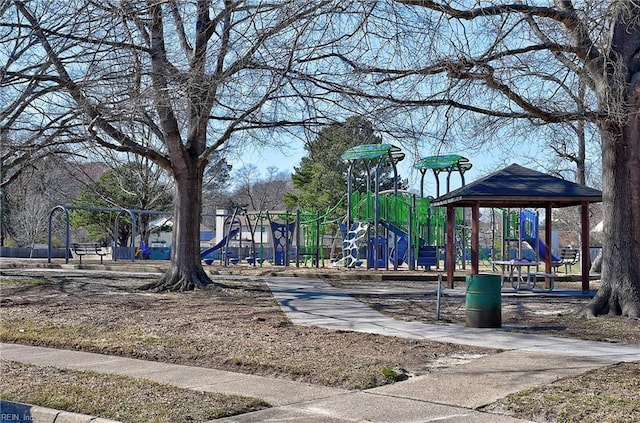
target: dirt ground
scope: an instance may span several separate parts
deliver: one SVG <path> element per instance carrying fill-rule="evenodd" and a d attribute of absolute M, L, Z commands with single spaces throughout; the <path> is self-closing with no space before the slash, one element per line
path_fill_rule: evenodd
<path fill-rule="evenodd" d="M 242 280 L 224 277 L 231 269 L 208 267 L 222 285 L 205 290 L 185 293 L 149 293 L 137 289 L 155 278 L 150 274 L 71 270 L 51 271 L 3 269 L 0 279 L 0 305 L 2 312 L 0 339 L 4 341 L 82 350 L 270 376 L 351 389 L 364 389 L 401 380 L 498 352 L 488 349 L 291 325 L 264 284 L 264 277 L 282 269 L 235 267 L 233 273 L 253 276 Z M 503 329 L 611 342 L 640 343 L 640 326 L 637 321 L 614 317 L 581 320 L 576 314 L 589 298 L 569 296 L 533 296 L 525 292 L 504 296 L 502 301 Z M 341 272 L 325 280 L 378 310 L 395 318 L 441 324 L 465 324 L 464 288 L 441 297 L 440 320 L 436 319 L 436 283 L 423 281 L 378 281 L 353 279 Z M 540 418 L 540 412 L 554 407 L 544 400 L 519 410 L 513 406 L 511 400 L 494 405 L 496 410 L 536 421 L 617 421 L 605 420 Z M 597 397 L 602 374 L 594 373 L 568 386 L 591 386 L 589 393 Z M 608 371 L 623 380 L 631 368 L 623 366 Z M 623 383 L 612 388 L 628 395 L 629 383 Z M 289 269 L 291 273 L 308 274 L 316 270 Z M 579 288 L 559 283 L 558 289 Z M 638 390 L 639 375 L 633 381 L 633 389 Z M 633 371 L 638 372 L 638 363 L 634 363 Z M 561 411 L 567 407 L 555 404 Z"/>
<path fill-rule="evenodd" d="M 369 334 L 295 326 L 290 323 L 260 278 L 227 281 L 224 287 L 184 293 L 150 293 L 136 289 L 154 279 L 137 273 L 124 275 L 94 271 L 35 272 L 15 269 L 3 271 L 1 282 L 2 323 L 0 327 L 0 339 L 7 342 L 16 342 L 89 351 L 285 378 L 325 385 L 353 389 L 363 389 L 388 383 L 495 351 L 443 343 L 409 340 Z"/>
<path fill-rule="evenodd" d="M 437 299 L 437 275 L 432 273 L 426 279 L 424 272 L 345 270 L 304 268 L 289 268 L 285 270 L 270 268 L 256 269 L 249 266 L 219 268 L 216 272 L 261 276 L 273 274 L 292 274 L 300 276 L 314 275 L 322 277 L 326 282 L 358 299 L 384 314 L 401 320 L 440 324 L 466 324 L 465 281 L 456 281 L 454 291 L 443 289 L 439 307 Z M 608 316 L 596 319 L 586 319 L 578 317 L 578 313 L 591 298 L 589 294 L 581 295 L 581 282 L 571 281 L 556 281 L 554 290 L 550 292 L 537 288 L 535 294 L 527 290 L 514 291 L 504 288 L 501 305 L 503 330 L 617 343 L 640 343 L 640 321 L 618 316 Z M 593 294 L 599 287 L 599 281 L 590 281 L 590 289 Z M 542 288 L 543 282 L 539 282 L 538 287 Z M 394 275 L 399 275 L 399 279 L 393 279 Z"/>

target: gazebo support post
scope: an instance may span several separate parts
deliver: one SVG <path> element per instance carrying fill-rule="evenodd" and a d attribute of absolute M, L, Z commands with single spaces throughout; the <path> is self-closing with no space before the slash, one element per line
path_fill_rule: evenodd
<path fill-rule="evenodd" d="M 589 276 L 590 267 L 589 246 L 589 215 L 588 211 L 589 203 L 588 201 L 583 201 L 581 207 L 581 228 L 582 232 L 581 239 L 581 269 L 582 293 L 588 293 L 590 289 Z"/>
<path fill-rule="evenodd" d="M 447 285 L 450 290 L 454 288 L 455 255 L 455 238 L 454 234 L 455 228 L 455 207 L 451 205 L 447 205 L 446 222 L 446 229 L 447 233 L 446 242 L 446 252 L 445 256 L 447 275 Z"/>
<path fill-rule="evenodd" d="M 471 274 L 475 275 L 479 274 L 479 203 L 475 201 L 471 208 L 471 270 Z"/>
<path fill-rule="evenodd" d="M 547 275 L 552 273 L 552 269 L 551 265 L 552 259 L 551 255 L 552 235 L 552 208 L 550 204 L 545 205 L 545 243 L 547 246 L 544 259 L 545 267 L 545 272 Z M 550 290 L 551 286 L 551 282 L 549 277 L 545 275 L 545 288 Z"/>

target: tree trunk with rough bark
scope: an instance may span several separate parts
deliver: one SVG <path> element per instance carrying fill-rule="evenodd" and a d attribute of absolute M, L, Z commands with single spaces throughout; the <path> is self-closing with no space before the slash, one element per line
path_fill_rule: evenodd
<path fill-rule="evenodd" d="M 173 176 L 175 187 L 171 264 L 169 268 L 159 281 L 145 288 L 160 291 L 185 291 L 204 288 L 212 282 L 203 269 L 200 254 L 200 231 L 204 169 L 207 163 L 205 152 L 207 145 L 207 124 L 212 105 L 213 98 L 210 94 L 212 87 L 206 74 L 207 40 L 205 29 L 210 21 L 209 16 L 208 2 L 201 1 L 197 2 L 196 25 L 197 31 L 189 68 L 190 82 L 184 89 L 186 102 L 186 134 L 181 129 L 179 113 L 175 109 L 179 107 L 170 100 L 171 85 L 167 77 L 169 70 L 167 49 L 165 43 L 163 10 L 160 4 L 156 4 L 150 8 L 152 20 L 150 27 L 152 56 L 152 79 L 156 96 L 155 103 L 170 161 L 165 165 Z"/>
<path fill-rule="evenodd" d="M 186 166 L 183 171 L 175 173 L 176 190 L 174 210 L 171 258 L 170 269 L 156 282 L 143 288 L 156 291 L 185 291 L 197 289 L 202 289 L 213 283 L 203 268 L 200 253 L 200 232 L 202 197 L 203 170 L 193 166 Z"/>
<path fill-rule="evenodd" d="M 612 55 L 623 62 L 625 88 L 624 93 L 624 117 L 622 124 L 610 123 L 602 131 L 604 224 L 603 252 L 601 286 L 595 297 L 586 305 L 580 314 L 589 317 L 605 314 L 622 315 L 640 319 L 640 23 L 638 19 L 640 15 L 640 5 L 633 5 L 629 1 L 626 20 L 624 13 L 619 17 L 613 34 Z M 619 79 L 612 78 L 612 84 L 619 83 Z M 611 93 L 615 93 L 617 87 L 611 87 Z"/>

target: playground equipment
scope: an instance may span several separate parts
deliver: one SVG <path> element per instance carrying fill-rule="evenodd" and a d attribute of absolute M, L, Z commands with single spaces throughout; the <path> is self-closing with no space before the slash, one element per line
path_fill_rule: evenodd
<path fill-rule="evenodd" d="M 539 236 L 539 216 L 535 211 L 525 209 L 520 212 L 520 232 L 523 240 L 529 244 L 534 250 L 536 252 L 537 258 L 543 260 L 546 255 L 549 248 Z M 551 253 L 552 262 L 559 261 L 560 259 Z"/>
<path fill-rule="evenodd" d="M 213 246 L 209 248 L 204 250 L 200 253 L 202 257 L 206 264 L 211 264 L 215 258 L 211 254 L 227 246 L 229 240 L 237 235 L 241 228 L 239 227 L 233 229 L 219 242 Z"/>
<path fill-rule="evenodd" d="M 352 147 L 341 156 L 348 164 L 347 193 L 340 202 L 323 213 L 317 210 L 281 211 L 233 212 L 241 217 L 242 225 L 249 229 L 251 247 L 246 258 L 247 262 L 257 265 L 269 260 L 273 265 L 288 266 L 295 261 L 295 266 L 306 265 L 324 266 L 327 249 L 327 235 L 331 246 L 330 260 L 334 266 L 355 267 L 365 264 L 369 268 L 397 269 L 403 265 L 412 270 L 418 267 L 428 268 L 440 265 L 440 252 L 445 244 L 445 213 L 443 209 L 430 207 L 432 199 L 398 190 L 397 164 L 406 156 L 399 148 L 390 144 L 365 144 Z M 428 168 L 433 171 L 439 191 L 439 174 L 447 172 L 447 192 L 450 188 L 452 174 L 458 172 L 461 176 L 472 167 L 467 158 L 457 155 L 443 155 L 421 159 L 415 166 L 423 173 L 422 184 Z M 464 211 L 459 209 L 456 214 L 456 227 L 460 228 L 460 235 L 456 235 L 463 267 L 465 258 Z M 364 192 L 354 191 L 352 180 L 355 163 L 364 167 L 366 187 Z M 380 192 L 381 173 L 393 171 L 393 189 Z M 225 239 L 227 243 L 219 242 L 207 251 L 214 252 L 227 246 L 225 255 L 235 249 L 237 258 L 241 256 L 240 249 L 230 246 L 229 241 L 234 235 Z M 338 216 L 337 209 L 346 199 L 346 217 Z M 269 235 L 268 240 L 263 239 L 266 227 Z M 335 251 L 336 241 L 340 244 L 340 252 Z M 328 235 L 333 230 L 337 235 Z"/>
<path fill-rule="evenodd" d="M 137 259 L 144 259 L 148 258 L 151 252 L 151 250 L 142 239 L 140 242 L 140 246 L 136 248 L 135 255 Z"/>
<path fill-rule="evenodd" d="M 273 264 L 276 265 L 285 266 L 289 264 L 289 253 L 293 251 L 292 246 L 292 242 L 294 231 L 296 224 L 296 220 L 290 220 L 290 214 L 288 213 L 278 216 L 271 215 L 267 211 L 267 217 L 269 221 L 269 225 L 271 230 L 273 247 Z M 281 219 L 279 222 L 277 218 Z"/>
<path fill-rule="evenodd" d="M 136 215 L 170 215 L 171 212 L 166 211 L 114 208 L 68 205 L 57 205 L 49 212 L 48 227 L 48 261 L 50 264 L 52 257 L 52 222 L 54 215 L 58 212 L 63 212 L 65 231 L 64 229 L 65 249 L 65 263 L 68 263 L 70 258 L 69 254 L 71 243 L 70 218 L 70 211 L 79 210 L 83 210 L 92 212 L 115 213 L 113 234 L 118 234 L 121 215 L 128 215 L 131 227 L 129 245 L 121 247 L 117 246 L 117 241 L 113 240 L 112 260 L 119 260 L 118 252 L 121 248 L 125 258 L 135 261 L 136 257 L 136 249 L 141 247 L 135 247 L 135 239 L 138 234 L 138 225 Z"/>
<path fill-rule="evenodd" d="M 343 263 L 347 267 L 353 267 L 361 265 L 362 263 L 359 252 L 366 242 L 366 238 L 370 225 L 360 222 L 352 226 L 352 230 L 346 231 L 346 225 L 341 224 L 341 228 L 343 231 L 343 257 L 332 264 L 336 266 Z"/>
<path fill-rule="evenodd" d="M 405 262 L 412 271 L 418 266 L 429 267 L 439 264 L 438 252 L 440 246 L 444 246 L 444 211 L 430 208 L 430 198 L 424 198 L 424 189 L 421 185 L 421 197 L 398 192 L 397 183 L 397 165 L 405 156 L 398 147 L 388 144 L 366 144 L 352 147 L 340 156 L 349 164 L 347 182 L 347 215 L 344 227 L 343 255 L 350 258 L 335 263 L 345 263 L 348 267 L 359 262 L 361 248 L 356 249 L 354 240 L 362 241 L 365 236 L 361 233 L 366 224 L 368 247 L 366 251 L 368 268 L 388 268 L 391 263 L 395 270 Z M 447 171 L 447 190 L 450 190 L 450 177 L 453 172 L 463 173 L 472 167 L 467 158 L 456 155 L 445 155 L 421 159 L 415 166 L 422 174 L 421 184 L 424 185 L 424 176 L 429 168 L 433 170 L 439 188 L 438 176 L 440 172 Z M 352 171 L 356 162 L 363 163 L 367 174 L 367 189 L 365 193 L 353 192 L 352 181 Z M 394 175 L 394 189 L 387 192 L 380 193 L 380 174 L 385 167 L 391 167 Z M 355 224 L 362 224 L 357 232 L 345 230 Z M 461 211 L 459 222 L 464 223 L 464 215 Z M 464 264 L 465 253 L 460 256 Z M 354 250 L 358 252 L 358 256 L 354 258 Z"/>
<path fill-rule="evenodd" d="M 395 269 L 405 264 L 411 268 L 418 266 L 426 267 L 438 265 L 437 255 L 438 245 L 444 245 L 443 231 L 444 225 L 444 216 L 440 210 L 431 211 L 429 198 L 420 198 L 405 192 L 395 193 L 391 192 L 379 193 L 377 200 L 374 193 L 368 192 L 354 192 L 351 196 L 351 203 L 350 214 L 353 220 L 352 227 L 360 223 L 367 223 L 368 237 L 358 239 L 364 248 L 358 250 L 358 258 L 366 261 L 368 268 L 387 268 L 391 265 Z M 377 239 L 373 235 L 372 227 L 376 219 L 376 203 L 378 208 L 378 223 L 380 227 Z M 345 245 L 350 242 L 350 235 L 345 234 L 346 224 L 342 225 Z M 350 250 L 346 255 L 353 254 Z"/>
<path fill-rule="evenodd" d="M 451 174 L 458 172 L 461 180 L 461 186 L 465 186 L 465 180 L 464 176 L 465 172 L 471 169 L 472 165 L 467 158 L 456 154 L 447 154 L 445 155 L 440 155 L 424 157 L 415 163 L 414 168 L 420 171 L 421 175 L 421 183 L 420 187 L 421 197 L 424 197 L 424 179 L 428 170 L 432 170 L 436 184 L 436 197 L 440 197 L 440 174 L 446 172 L 446 193 L 449 193 L 451 188 Z M 467 253 L 470 249 L 469 240 L 464 209 L 460 211 L 456 211 L 455 240 L 456 261 L 461 263 L 462 270 L 466 268 Z"/>
<path fill-rule="evenodd" d="M 543 261 L 549 248 L 539 235 L 539 216 L 537 212 L 528 209 L 506 210 L 499 209 L 502 214 L 502 229 L 501 255 L 504 260 L 515 259 L 527 259 L 531 261 Z M 561 260 L 558 257 L 551 253 L 551 259 L 553 263 Z M 516 249 L 512 248 L 512 243 L 516 243 Z"/>
<path fill-rule="evenodd" d="M 447 188 L 446 192 L 450 193 L 450 182 L 452 173 L 457 172 L 460 174 L 462 186 L 465 185 L 464 173 L 472 168 L 472 165 L 467 158 L 459 155 L 452 154 L 444 155 L 430 156 L 420 159 L 415 163 L 414 168 L 420 171 L 421 175 L 420 197 L 424 197 L 424 179 L 428 170 L 432 170 L 436 183 L 436 197 L 440 196 L 440 184 L 439 175 L 443 172 L 447 172 L 446 186 Z"/>
<path fill-rule="evenodd" d="M 251 212 L 241 209 L 236 209 L 230 217 L 225 210 L 220 211 L 225 218 L 217 222 L 216 232 L 225 234 L 223 239 L 211 248 L 203 251 L 203 259 L 206 254 L 211 254 L 223 248 L 222 257 L 232 257 L 231 263 L 235 264 L 244 258 L 249 264 L 262 265 L 263 261 L 268 261 L 277 266 L 287 266 L 293 261 L 298 267 L 301 262 L 307 263 L 309 259 L 317 266 L 324 258 L 321 240 L 324 236 L 324 225 L 326 225 L 326 216 L 321 216 L 317 211 L 298 211 L 294 214 L 286 211 L 263 211 Z M 239 245 L 244 240 L 248 241 L 250 246 L 248 249 Z M 232 231 L 229 221 L 233 221 L 238 228 Z M 207 265 L 214 261 L 209 257 Z"/>

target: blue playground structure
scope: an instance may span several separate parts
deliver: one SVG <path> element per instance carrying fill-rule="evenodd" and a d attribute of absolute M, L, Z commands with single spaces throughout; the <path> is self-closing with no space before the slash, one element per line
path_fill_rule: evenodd
<path fill-rule="evenodd" d="M 240 230 L 239 226 L 238 228 L 233 228 L 223 239 L 213 246 L 200 252 L 201 257 L 205 262 L 206 264 L 210 265 L 217 257 L 214 256 L 213 253 L 223 248 L 228 244 L 228 240 L 236 236 Z"/>
<path fill-rule="evenodd" d="M 268 214 L 269 220 L 269 224 L 271 231 L 273 247 L 273 265 L 286 266 L 289 262 L 290 252 L 293 252 L 292 243 L 293 235 L 295 230 L 296 222 L 294 221 L 289 222 L 287 217 L 285 223 L 276 221 Z"/>
<path fill-rule="evenodd" d="M 463 174 L 472 167 L 467 158 L 456 155 L 430 156 L 420 160 L 413 166 L 422 173 L 420 195 L 398 190 L 399 179 L 396 166 L 406 156 L 399 148 L 390 144 L 363 144 L 348 149 L 341 157 L 348 163 L 347 192 L 342 201 L 323 213 L 317 210 L 301 210 L 294 213 L 286 212 L 236 210 L 224 225 L 225 237 L 215 245 L 201 252 L 206 264 L 210 264 L 218 257 L 234 257 L 224 261 L 234 264 L 242 260 L 254 265 L 262 265 L 266 260 L 275 266 L 304 265 L 324 266 L 328 254 L 332 266 L 396 269 L 407 266 L 411 271 L 421 266 L 427 269 L 440 266 L 440 259 L 445 243 L 445 209 L 431 207 L 432 198 L 423 196 L 424 177 L 429 170 L 433 171 L 439 192 L 439 174 L 447 174 L 446 188 L 449 192 L 452 173 L 459 173 L 464 184 Z M 463 210 L 456 212 L 456 243 L 462 252 L 459 256 L 464 268 L 466 239 Z M 353 191 L 353 169 L 356 164 L 366 169 L 366 191 Z M 380 173 L 393 171 L 393 190 L 380 192 Z M 336 210 L 346 200 L 346 216 L 338 216 Z M 232 222 L 239 221 L 239 227 L 229 230 Z M 237 246 L 245 240 L 245 247 Z"/>
<path fill-rule="evenodd" d="M 520 211 L 520 231 L 522 239 L 533 249 L 536 251 L 538 259 L 543 260 L 546 255 L 547 249 L 549 248 L 539 236 L 539 221 L 538 214 L 531 210 L 525 210 Z M 551 253 L 552 262 L 559 261 L 560 259 Z"/>
<path fill-rule="evenodd" d="M 528 209 L 500 209 L 499 211 L 503 214 L 502 225 L 502 245 L 500 249 L 502 252 L 501 256 L 504 260 L 521 259 L 526 259 L 530 261 L 544 261 L 548 249 L 550 249 L 540 236 L 539 231 L 539 217 L 536 211 Z M 554 262 L 561 260 L 551 252 L 551 260 Z"/>

